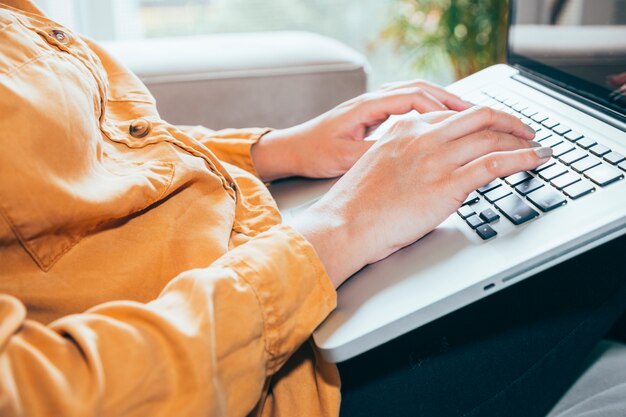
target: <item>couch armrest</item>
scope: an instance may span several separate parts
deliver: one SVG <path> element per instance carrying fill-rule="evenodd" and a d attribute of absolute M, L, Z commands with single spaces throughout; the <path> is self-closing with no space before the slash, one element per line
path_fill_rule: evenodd
<path fill-rule="evenodd" d="M 141 78 L 155 97 L 162 117 L 174 124 L 201 124 L 211 128 L 255 126 L 287 127 L 312 118 L 341 102 L 365 92 L 367 81 L 367 61 L 362 55 L 333 39 L 307 32 L 266 32 L 254 33 L 223 34 L 203 36 L 107 42 L 102 44 Z"/>

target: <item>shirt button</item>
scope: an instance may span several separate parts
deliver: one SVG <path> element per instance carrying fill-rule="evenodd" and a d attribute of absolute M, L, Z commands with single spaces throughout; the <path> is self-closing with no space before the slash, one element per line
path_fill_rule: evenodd
<path fill-rule="evenodd" d="M 129 127 L 129 131 L 130 135 L 136 138 L 142 138 L 149 134 L 151 127 L 151 123 L 147 120 L 142 118 L 132 121 Z"/>
<path fill-rule="evenodd" d="M 49 31 L 50 36 L 54 38 L 60 43 L 64 45 L 68 45 L 71 41 L 71 39 L 70 35 L 69 35 L 63 31 L 56 29 Z"/>

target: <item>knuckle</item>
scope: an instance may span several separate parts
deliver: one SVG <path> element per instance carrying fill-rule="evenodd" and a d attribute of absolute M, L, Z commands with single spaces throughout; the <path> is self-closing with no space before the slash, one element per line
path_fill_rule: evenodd
<path fill-rule="evenodd" d="M 496 116 L 496 111 L 493 109 L 489 107 L 483 106 L 479 111 L 483 119 L 486 124 L 492 124 Z"/>
<path fill-rule="evenodd" d="M 541 159 L 539 157 L 535 152 L 531 150 L 532 151 L 526 151 L 522 153 L 523 157 L 523 161 L 527 166 L 531 166 L 536 165 L 537 161 Z"/>
<path fill-rule="evenodd" d="M 500 176 L 501 165 L 499 159 L 492 155 L 485 157 L 483 164 L 483 168 L 489 176 L 495 178 Z"/>

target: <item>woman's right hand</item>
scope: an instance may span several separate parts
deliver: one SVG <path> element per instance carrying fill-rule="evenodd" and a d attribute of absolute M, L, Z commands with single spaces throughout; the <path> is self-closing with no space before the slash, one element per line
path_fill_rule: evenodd
<path fill-rule="evenodd" d="M 514 116 L 485 107 L 474 107 L 459 113 L 447 111 L 401 120 L 391 127 L 335 185 L 324 197 L 300 215 L 293 226 L 314 246 L 335 287 L 364 266 L 384 258 L 401 248 L 414 242 L 435 228 L 459 207 L 470 192 L 497 178 L 532 169 L 547 161 L 552 149 L 540 147 L 533 141 L 534 132 Z"/>

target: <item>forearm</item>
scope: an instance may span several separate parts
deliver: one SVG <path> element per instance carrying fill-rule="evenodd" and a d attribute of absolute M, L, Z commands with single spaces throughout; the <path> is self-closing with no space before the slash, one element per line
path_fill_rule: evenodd
<path fill-rule="evenodd" d="M 266 378 L 278 369 L 334 307 L 335 294 L 313 250 L 305 240 L 285 226 L 278 226 L 226 254 L 208 268 L 184 273 L 169 284 L 158 299 L 148 304 L 121 301 L 108 303 L 94 308 L 86 313 L 62 318 L 48 327 L 26 320 L 23 307 L 12 297 L 0 298 L 1 329 L 0 338 L 0 392 L 7 393 L 0 405 L 0 415 L 122 415 L 131 408 L 145 415 L 247 415 L 260 397 Z"/>

